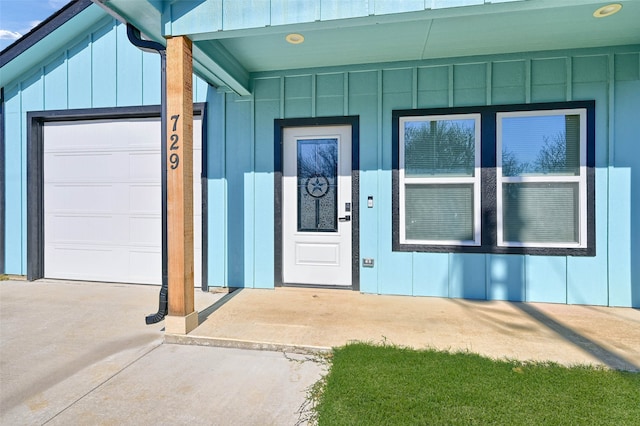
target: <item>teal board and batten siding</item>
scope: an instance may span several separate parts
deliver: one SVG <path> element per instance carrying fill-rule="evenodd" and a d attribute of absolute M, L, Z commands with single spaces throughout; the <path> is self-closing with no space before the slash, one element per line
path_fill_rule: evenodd
<path fill-rule="evenodd" d="M 557 52 L 546 52 L 448 60 L 261 73 L 252 76 L 253 101 L 227 93 L 220 103 L 226 110 L 226 162 L 224 173 L 229 185 L 227 237 L 229 265 L 240 262 L 229 275 L 229 286 L 273 287 L 273 119 L 303 117 L 355 115 L 360 116 L 360 205 L 365 206 L 368 195 L 374 197 L 374 208 L 362 208 L 360 215 L 360 256 L 375 258 L 375 268 L 361 268 L 360 290 L 371 293 L 622 306 L 640 306 L 640 147 L 637 130 L 640 107 L 640 46 L 629 46 Z M 511 255 L 410 253 L 392 251 L 391 111 L 399 109 L 562 101 L 596 99 L 596 257 Z"/>
<path fill-rule="evenodd" d="M 22 75 L 20 79 L 5 85 L 5 177 L 6 181 L 5 204 L 5 274 L 26 275 L 26 205 L 27 113 L 33 111 L 151 105 L 160 105 L 160 59 L 157 53 L 144 53 L 130 43 L 126 34 L 126 27 L 105 14 L 105 18 L 76 38 L 76 43 L 58 51 L 53 52 L 38 65 Z M 205 102 L 210 88 L 207 83 L 194 76 L 194 102 Z"/>

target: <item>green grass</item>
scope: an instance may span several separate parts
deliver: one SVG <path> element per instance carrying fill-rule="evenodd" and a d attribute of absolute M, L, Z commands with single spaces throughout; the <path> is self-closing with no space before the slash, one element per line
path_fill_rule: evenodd
<path fill-rule="evenodd" d="M 640 374 L 581 366 L 569 368 L 550 363 L 523 363 L 516 361 L 495 361 L 470 353 L 449 353 L 432 350 L 418 351 L 390 346 L 375 346 L 364 344 L 354 344 L 335 349 L 328 374 L 310 394 L 316 400 L 315 412 L 319 425 L 437 425 L 485 425 L 490 424 L 515 425 L 640 425 Z"/>

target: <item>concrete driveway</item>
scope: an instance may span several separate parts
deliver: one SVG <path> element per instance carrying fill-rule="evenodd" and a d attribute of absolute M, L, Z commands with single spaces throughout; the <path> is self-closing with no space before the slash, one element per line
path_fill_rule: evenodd
<path fill-rule="evenodd" d="M 164 335 L 162 323 L 146 327 L 143 317 L 156 311 L 159 287 L 117 284 L 46 281 L 0 281 L 0 424 L 144 424 L 279 425 L 304 424 L 306 391 L 327 369 L 320 355 L 303 355 L 355 341 L 382 342 L 417 348 L 429 347 L 446 350 L 466 350 L 495 358 L 553 361 L 564 364 L 592 364 L 633 371 L 640 371 L 640 309 L 530 303 L 490 302 L 420 297 L 376 296 L 341 290 L 282 288 L 274 290 L 243 289 L 230 294 L 194 292 L 201 325 L 187 335 Z"/>
<path fill-rule="evenodd" d="M 321 360 L 308 356 L 276 352 L 194 346 L 183 346 L 163 343 L 163 323 L 146 326 L 143 318 L 157 310 L 158 287 L 133 285 L 52 281 L 1 281 L 0 286 L 0 424 L 125 424 L 288 425 L 304 423 L 306 390 L 321 377 L 326 368 Z M 202 311 L 216 302 L 222 295 L 196 291 L 196 309 Z"/>

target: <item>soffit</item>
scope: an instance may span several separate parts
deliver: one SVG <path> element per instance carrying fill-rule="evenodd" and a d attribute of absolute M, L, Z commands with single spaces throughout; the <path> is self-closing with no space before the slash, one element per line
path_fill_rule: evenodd
<path fill-rule="evenodd" d="M 226 1 L 200 0 L 192 2 L 162 2 L 158 0 L 92 0 L 114 11 L 153 39 L 162 39 L 162 34 L 187 35 L 194 41 L 194 65 L 204 78 L 215 84 L 227 86 L 241 94 L 248 94 L 249 73 L 279 70 L 430 59 L 521 52 L 621 45 L 640 44 L 640 0 L 619 1 L 623 6 L 622 11 L 610 17 L 598 19 L 593 17 L 593 11 L 608 2 L 589 0 L 532 0 L 485 3 L 474 0 L 465 1 L 451 0 L 427 0 L 428 5 L 473 4 L 461 7 L 445 7 L 392 14 L 394 5 L 412 3 L 374 0 L 349 3 L 353 17 L 341 19 L 326 19 L 321 10 L 313 21 L 303 9 L 296 12 L 299 16 L 308 16 L 296 23 L 274 24 L 273 5 L 286 2 L 252 1 L 257 6 L 271 4 L 271 17 L 262 19 L 255 13 L 247 13 L 242 24 L 225 25 L 224 16 L 217 16 L 211 11 L 218 10 L 221 14 Z M 380 13 L 366 16 L 355 5 L 364 3 L 389 6 Z M 293 31 L 305 36 L 304 44 L 292 45 L 285 42 L 285 36 Z M 325 3 L 329 0 L 318 0 L 307 4 Z M 166 19 L 171 9 L 171 21 Z M 426 4 L 421 0 L 414 3 Z"/>
<path fill-rule="evenodd" d="M 362 26 L 338 26 L 329 29 L 299 28 L 294 29 L 305 36 L 304 44 L 290 45 L 283 40 L 287 32 L 275 32 L 258 36 L 249 35 L 220 39 L 220 43 L 250 72 L 381 62 L 386 62 L 548 50 L 623 45 L 640 43 L 640 2 L 625 2 L 623 11 L 610 17 L 597 19 L 592 16 L 595 7 L 591 4 L 557 8 L 470 15 L 459 17 L 429 18 L 429 14 L 407 14 L 405 21 L 384 23 Z"/>

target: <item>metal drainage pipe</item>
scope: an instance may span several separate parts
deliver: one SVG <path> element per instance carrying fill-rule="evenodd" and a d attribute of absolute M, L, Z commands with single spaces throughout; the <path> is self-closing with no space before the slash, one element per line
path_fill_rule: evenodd
<path fill-rule="evenodd" d="M 167 240 L 167 179 L 166 160 L 167 156 L 166 145 L 167 130 L 166 95 L 166 50 L 165 46 L 159 43 L 141 38 L 140 31 L 131 24 L 127 23 L 127 35 L 130 42 L 135 46 L 145 52 L 158 53 L 161 59 L 161 187 L 162 207 L 161 211 L 162 233 L 162 283 L 159 298 L 159 305 L 158 310 L 155 314 L 151 314 L 145 317 L 146 324 L 154 324 L 162 321 L 168 312 L 168 263 Z"/>

